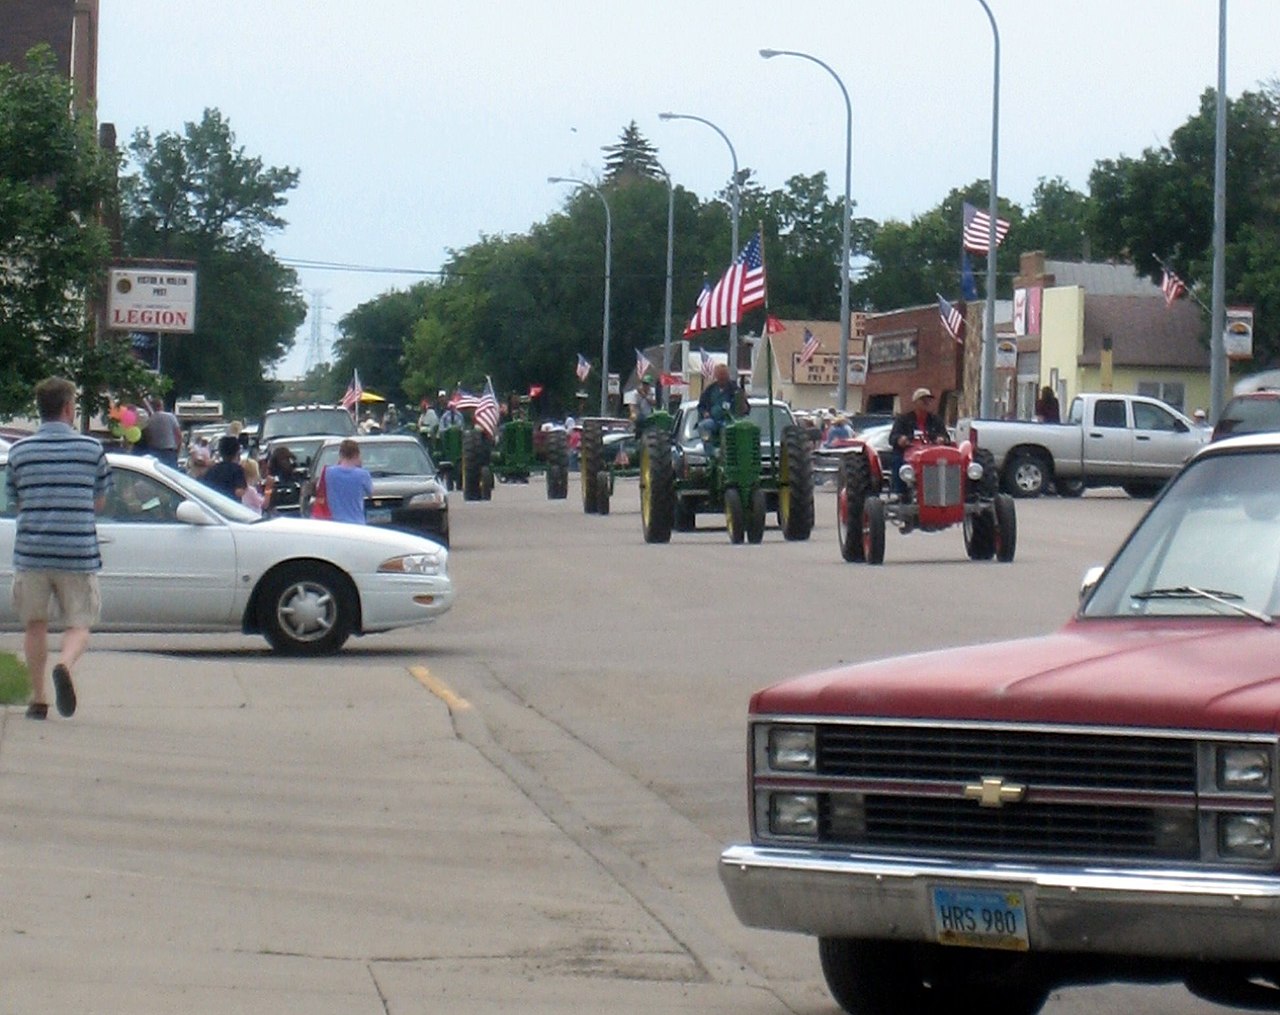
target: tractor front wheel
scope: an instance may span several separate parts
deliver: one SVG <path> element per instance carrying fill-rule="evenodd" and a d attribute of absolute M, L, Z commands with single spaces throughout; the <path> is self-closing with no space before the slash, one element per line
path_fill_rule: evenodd
<path fill-rule="evenodd" d="M 862 531 L 863 551 L 866 563 L 879 566 L 884 561 L 886 524 L 884 501 L 878 496 L 871 496 L 864 501 L 862 515 Z"/>
<path fill-rule="evenodd" d="M 862 532 L 864 505 L 871 491 L 870 465 L 865 455 L 847 454 L 841 461 L 837 499 L 837 531 L 842 558 L 848 562 L 861 562 L 865 560 L 864 544 Z"/>
<path fill-rule="evenodd" d="M 734 544 L 740 544 L 744 541 L 745 531 L 745 508 L 739 491 L 735 486 L 726 490 L 724 494 L 724 501 L 726 525 L 730 540 Z"/>
<path fill-rule="evenodd" d="M 996 558 L 999 562 L 1008 563 L 1014 560 L 1017 538 L 1016 510 L 1013 498 L 1006 494 L 1000 494 L 995 498 L 994 505 L 994 549 Z"/>

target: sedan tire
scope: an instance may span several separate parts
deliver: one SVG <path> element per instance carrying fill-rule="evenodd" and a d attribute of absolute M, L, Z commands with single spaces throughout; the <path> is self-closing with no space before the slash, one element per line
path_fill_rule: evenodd
<path fill-rule="evenodd" d="M 259 614 L 263 633 L 271 647 L 283 655 L 324 655 L 336 653 L 354 630 L 357 610 L 354 592 L 347 577 L 331 566 L 320 563 L 295 562 L 280 566 L 265 577 L 260 595 Z"/>

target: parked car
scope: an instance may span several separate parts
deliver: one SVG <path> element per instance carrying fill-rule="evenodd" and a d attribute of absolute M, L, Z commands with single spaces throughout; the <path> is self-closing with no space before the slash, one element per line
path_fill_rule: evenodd
<path fill-rule="evenodd" d="M 1230 439 L 1204 447 L 1170 483 L 1107 566 L 1087 574 L 1078 611 L 1061 631 L 1044 637 L 940 651 L 830 670 L 760 689 L 749 703 L 747 756 L 750 842 L 725 849 L 719 871 L 737 915 L 746 925 L 815 935 L 825 979 L 836 1001 L 850 1013 L 901 1013 L 947 1009 L 1032 1015 L 1057 984 L 1107 979 L 1180 980 L 1207 1000 L 1274 1010 L 1280 1001 L 1280 637 L 1280 434 Z"/>
<path fill-rule="evenodd" d="M 1074 397 L 1063 424 L 997 420 L 961 421 L 958 440 L 968 440 L 992 453 L 1006 491 L 1017 497 L 1036 497 L 1053 485 L 1062 496 L 1079 496 L 1087 487 L 1120 486 L 1133 497 L 1152 496 L 1209 437 L 1209 432 L 1158 399 L 1128 394 L 1084 394 Z"/>
<path fill-rule="evenodd" d="M 1212 432 L 1212 441 L 1229 436 L 1266 432 L 1280 432 L 1280 390 L 1262 390 L 1232 397 L 1226 404 Z"/>
<path fill-rule="evenodd" d="M 293 455 L 296 467 L 295 481 L 279 484 L 273 492 L 272 509 L 277 514 L 298 514 L 300 493 L 313 457 L 326 438 L 354 436 L 357 431 L 355 421 L 344 407 L 332 405 L 308 404 L 267 409 L 251 447 L 265 476 L 271 456 L 280 445 L 287 446 Z"/>
<path fill-rule="evenodd" d="M 373 495 L 366 499 L 366 520 L 368 525 L 415 533 L 432 539 L 444 546 L 449 545 L 449 517 L 447 491 L 427 451 L 416 437 L 404 435 L 368 435 L 353 438 L 360 447 L 363 467 L 370 472 L 373 480 Z M 323 441 L 311 460 L 308 477 L 301 494 L 302 513 L 309 516 L 320 474 L 326 468 L 337 464 L 341 440 L 330 438 Z"/>
<path fill-rule="evenodd" d="M 263 634 L 277 652 L 308 655 L 336 652 L 352 634 L 365 634 L 429 622 L 451 609 L 454 593 L 448 570 L 448 551 L 431 540 L 399 532 L 291 518 L 263 519 L 249 509 L 149 457 L 108 454 L 115 484 L 97 524 L 103 562 L 100 578 L 102 613 L 97 630 L 154 632 L 237 631 Z M 16 505 L 7 501 L 2 480 L 8 457 L 0 454 L 0 628 L 20 629 L 11 601 Z"/>

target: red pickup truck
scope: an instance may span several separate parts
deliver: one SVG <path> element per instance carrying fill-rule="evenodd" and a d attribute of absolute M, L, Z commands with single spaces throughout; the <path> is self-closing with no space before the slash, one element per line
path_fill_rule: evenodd
<path fill-rule="evenodd" d="M 815 935 L 828 987 L 844 1010 L 861 1015 L 946 1011 L 1038 1012 L 1056 985 L 1118 979 L 1183 981 L 1196 995 L 1221 1003 L 1280 1008 L 1280 850 L 1276 849 L 1280 708 L 1280 434 L 1226 440 L 1202 449 L 1172 481 L 1105 569 L 1087 576 L 1078 613 L 1052 636 L 868 663 L 791 680 L 756 692 L 750 703 L 748 762 L 751 841 L 724 850 L 719 871 L 737 916 L 747 925 Z"/>

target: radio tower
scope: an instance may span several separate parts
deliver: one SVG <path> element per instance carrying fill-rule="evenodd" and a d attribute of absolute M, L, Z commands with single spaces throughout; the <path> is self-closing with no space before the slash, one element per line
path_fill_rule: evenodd
<path fill-rule="evenodd" d="M 326 291 L 318 290 L 311 290 L 309 312 L 311 323 L 310 334 L 307 347 L 304 370 L 304 376 L 327 360 L 327 351 L 324 347 L 323 336 L 323 313 L 326 308 L 323 299 Z"/>

